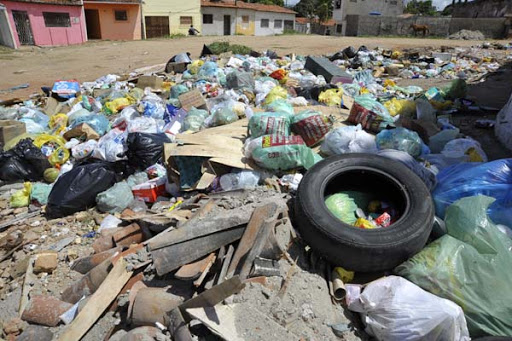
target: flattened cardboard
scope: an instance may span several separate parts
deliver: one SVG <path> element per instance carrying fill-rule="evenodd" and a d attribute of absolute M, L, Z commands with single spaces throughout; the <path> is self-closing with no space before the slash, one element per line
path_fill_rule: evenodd
<path fill-rule="evenodd" d="M 183 109 L 187 111 L 189 111 L 193 106 L 197 109 L 209 110 L 206 101 L 199 90 L 198 89 L 194 89 L 179 96 L 178 99 L 179 99 Z"/>

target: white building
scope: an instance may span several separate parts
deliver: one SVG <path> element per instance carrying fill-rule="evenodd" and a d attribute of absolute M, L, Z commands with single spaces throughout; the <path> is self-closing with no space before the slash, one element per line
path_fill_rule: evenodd
<path fill-rule="evenodd" d="M 336 22 L 336 28 L 335 30 L 336 34 L 340 34 L 345 35 L 346 27 L 346 15 L 359 15 L 363 16 L 368 15 L 397 16 L 403 14 L 404 5 L 402 0 L 333 0 L 333 18 Z"/>
<path fill-rule="evenodd" d="M 246 3 L 241 1 L 227 0 L 222 1 L 201 1 L 202 25 L 202 35 L 252 35 L 261 36 L 281 34 L 286 30 L 293 30 L 295 27 L 295 18 L 296 12 L 287 8 L 274 5 L 266 5 L 255 3 Z"/>

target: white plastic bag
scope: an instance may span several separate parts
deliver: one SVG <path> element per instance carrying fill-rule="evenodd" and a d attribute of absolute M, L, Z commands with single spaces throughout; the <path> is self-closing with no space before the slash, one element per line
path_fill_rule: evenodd
<path fill-rule="evenodd" d="M 95 158 L 101 159 L 109 162 L 113 162 L 125 159 L 124 153 L 127 151 L 126 140 L 128 134 L 125 130 L 124 132 L 116 128 L 111 130 L 100 139 L 97 146 L 92 155 Z"/>
<path fill-rule="evenodd" d="M 470 339 L 465 318 L 461 307 L 450 301 L 436 296 L 422 289 L 404 278 L 396 276 L 389 276 L 370 283 L 366 286 L 361 294 L 356 285 L 348 284 L 346 300 L 350 310 L 361 313 L 363 322 L 366 326 L 366 332 L 380 340 L 395 340 L 406 341 L 425 340 L 434 341 L 438 340 L 469 341 Z"/>
<path fill-rule="evenodd" d="M 466 155 L 469 156 L 471 162 L 487 162 L 488 160 L 487 156 L 477 141 L 470 138 L 462 138 L 460 139 L 456 139 L 451 141 L 446 144 L 441 152 L 441 154 L 451 158 L 457 158 L 462 157 Z"/>
<path fill-rule="evenodd" d="M 329 156 L 350 153 L 377 153 L 377 148 L 374 136 L 364 131 L 359 123 L 357 126 L 351 126 L 341 127 L 334 130 L 327 134 L 323 143 L 321 146 L 321 152 Z"/>
<path fill-rule="evenodd" d="M 81 143 L 73 147 L 72 148 L 72 156 L 76 159 L 82 159 L 92 154 L 96 148 L 98 144 L 98 142 L 94 140 L 90 140 L 84 143 Z"/>

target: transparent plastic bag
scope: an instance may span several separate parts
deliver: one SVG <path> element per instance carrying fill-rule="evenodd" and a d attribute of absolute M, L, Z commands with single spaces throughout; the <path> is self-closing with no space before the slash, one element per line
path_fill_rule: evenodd
<path fill-rule="evenodd" d="M 225 174 L 221 176 L 219 181 L 221 186 L 222 190 L 227 191 L 239 189 L 253 188 L 257 186 L 260 179 L 260 174 L 254 171 L 248 170 L 242 170 L 242 171 Z"/>
<path fill-rule="evenodd" d="M 187 115 L 183 121 L 182 131 L 187 131 L 196 132 L 200 130 L 204 125 L 204 121 L 208 116 L 208 111 L 199 109 L 192 107 L 187 114 Z"/>
<path fill-rule="evenodd" d="M 374 136 L 362 130 L 360 123 L 359 125 L 342 127 L 338 128 L 327 134 L 321 148 L 321 152 L 329 156 L 350 153 L 377 153 L 377 148 Z"/>
<path fill-rule="evenodd" d="M 75 159 L 79 160 L 87 157 L 91 155 L 94 151 L 98 145 L 98 142 L 94 140 L 89 140 L 89 141 L 79 144 L 73 147 L 72 148 L 72 155 Z"/>
<path fill-rule="evenodd" d="M 379 150 L 388 149 L 393 149 L 402 151 L 406 152 L 413 157 L 417 157 L 421 155 L 423 142 L 417 133 L 409 130 L 405 128 L 400 127 L 395 129 L 389 130 L 384 130 L 377 134 L 376 139 L 376 143 Z"/>
<path fill-rule="evenodd" d="M 212 116 L 211 121 L 211 126 L 217 126 L 229 124 L 234 122 L 238 120 L 238 115 L 234 112 L 232 108 L 228 107 L 224 107 L 216 110 Z"/>
<path fill-rule="evenodd" d="M 419 340 L 440 341 L 450 340 L 455 341 L 469 341 L 470 339 L 465 317 L 461 307 L 446 299 L 440 298 L 424 290 L 403 278 L 396 276 L 389 276 L 374 281 L 365 286 L 362 292 L 360 286 L 348 284 L 347 295 L 348 308 L 353 311 L 361 313 L 363 322 L 366 327 L 366 332 L 378 340 L 421 341 Z"/>
<path fill-rule="evenodd" d="M 130 133 L 140 132 L 141 133 L 157 133 L 161 132 L 159 126 L 158 122 L 154 118 L 148 117 L 136 117 L 136 118 L 129 120 L 127 124 L 127 131 Z"/>
<path fill-rule="evenodd" d="M 291 104 L 289 103 L 285 100 L 281 99 L 278 99 L 265 106 L 265 109 L 272 112 L 281 113 L 279 112 L 285 113 L 289 115 L 293 115 L 294 114 L 294 110 Z"/>
<path fill-rule="evenodd" d="M 98 194 L 96 198 L 97 207 L 101 212 L 105 212 L 112 213 L 121 212 L 128 207 L 131 202 L 134 198 L 132 191 L 130 187 L 125 180 L 117 183 L 112 187 L 105 191 Z"/>
<path fill-rule="evenodd" d="M 477 141 L 470 138 L 465 138 L 463 139 L 455 139 L 451 141 L 446 144 L 441 152 L 441 154 L 452 158 L 457 157 L 461 157 L 465 155 L 469 156 L 470 162 L 487 162 L 488 160 L 487 156 Z"/>
<path fill-rule="evenodd" d="M 460 199 L 449 207 L 446 211 L 445 221 L 448 234 L 434 241 L 413 257 L 396 268 L 395 272 L 428 291 L 456 303 L 463 309 L 471 337 L 475 338 L 483 336 L 505 336 L 512 335 L 512 295 L 509 295 L 512 272 L 507 270 L 512 269 L 512 239 L 506 237 L 488 217 L 486 211 L 493 202 L 493 198 L 479 195 Z"/>
<path fill-rule="evenodd" d="M 125 154 L 127 150 L 126 141 L 128 132 L 116 128 L 111 130 L 99 140 L 98 145 L 92 154 L 94 158 L 102 159 L 109 162 L 113 162 L 125 159 Z"/>

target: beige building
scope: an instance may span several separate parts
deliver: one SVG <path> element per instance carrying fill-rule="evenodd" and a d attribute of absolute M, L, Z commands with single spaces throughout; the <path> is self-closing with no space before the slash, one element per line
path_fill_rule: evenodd
<path fill-rule="evenodd" d="M 144 0 L 142 8 L 143 20 L 142 22 L 144 38 L 152 38 L 163 37 L 175 34 L 181 34 L 188 35 L 188 29 L 192 25 L 201 32 L 202 28 L 201 17 L 201 0 Z"/>

